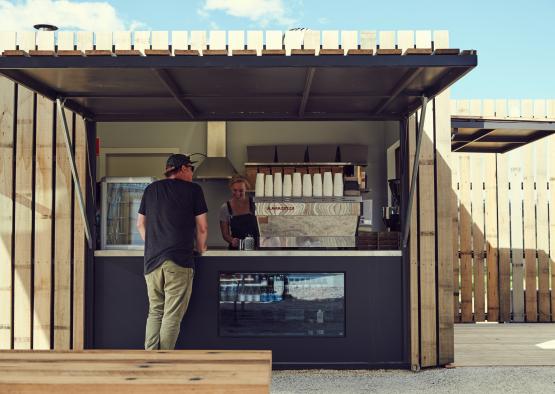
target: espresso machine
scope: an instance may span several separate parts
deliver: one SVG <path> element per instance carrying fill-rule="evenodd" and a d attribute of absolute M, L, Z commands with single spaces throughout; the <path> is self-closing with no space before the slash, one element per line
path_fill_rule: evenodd
<path fill-rule="evenodd" d="M 399 232 L 401 228 L 400 215 L 400 179 L 389 179 L 388 183 L 391 194 L 391 206 L 382 207 L 382 215 L 383 221 L 385 225 L 389 231 Z"/>

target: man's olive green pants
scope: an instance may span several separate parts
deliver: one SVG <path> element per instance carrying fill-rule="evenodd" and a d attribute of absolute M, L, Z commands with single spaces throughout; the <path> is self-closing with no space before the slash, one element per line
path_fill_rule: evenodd
<path fill-rule="evenodd" d="M 180 325 L 183 317 L 187 309 L 191 294 L 194 271 L 192 268 L 185 268 L 178 265 L 171 260 L 167 260 L 153 271 L 145 276 L 149 301 L 149 310 L 146 327 L 145 342 L 145 350 L 163 350 L 174 349 L 180 330 Z"/>

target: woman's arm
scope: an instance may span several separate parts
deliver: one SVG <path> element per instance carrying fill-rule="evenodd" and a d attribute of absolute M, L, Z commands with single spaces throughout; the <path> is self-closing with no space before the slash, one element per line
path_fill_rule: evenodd
<path fill-rule="evenodd" d="M 227 242 L 234 247 L 238 247 L 238 239 L 232 237 L 230 231 L 229 226 L 229 222 L 221 221 L 220 222 L 220 228 L 222 236 L 223 239 Z"/>

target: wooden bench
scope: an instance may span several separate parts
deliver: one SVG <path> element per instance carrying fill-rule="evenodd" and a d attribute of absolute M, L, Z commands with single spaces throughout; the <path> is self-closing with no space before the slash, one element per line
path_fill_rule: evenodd
<path fill-rule="evenodd" d="M 159 394 L 191 392 L 200 393 L 269 393 L 272 367 L 271 351 L 231 351 L 187 350 L 163 351 L 121 350 L 51 351 L 25 351 L 0 351 L 0 393 L 77 393 L 81 394 L 104 393 L 154 393 Z"/>

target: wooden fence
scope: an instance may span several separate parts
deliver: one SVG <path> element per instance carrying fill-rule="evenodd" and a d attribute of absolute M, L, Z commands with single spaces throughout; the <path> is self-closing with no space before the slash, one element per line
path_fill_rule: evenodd
<path fill-rule="evenodd" d="M 0 349 L 82 349 L 84 338 L 84 278 L 85 256 L 84 228 L 75 198 L 67 151 L 62 134 L 63 130 L 53 102 L 0 76 Z M 66 111 L 80 180 L 84 190 L 86 180 L 86 133 L 84 120 Z"/>
<path fill-rule="evenodd" d="M 453 153 L 451 157 L 453 188 L 456 192 L 455 204 L 458 208 L 455 231 L 454 254 L 459 257 L 454 261 L 454 277 L 455 285 L 454 308 L 456 322 L 478 322 L 482 321 L 549 322 L 555 321 L 555 190 L 555 135 L 503 154 L 465 154 Z M 555 100 L 483 100 L 461 100 L 451 104 L 457 115 L 529 119 L 555 119 Z"/>

